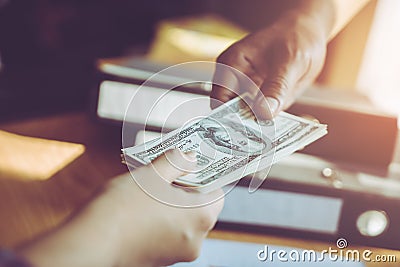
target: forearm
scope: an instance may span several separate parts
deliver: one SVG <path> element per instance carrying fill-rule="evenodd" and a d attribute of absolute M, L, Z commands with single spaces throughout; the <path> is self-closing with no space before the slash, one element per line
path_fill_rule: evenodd
<path fill-rule="evenodd" d="M 336 9 L 334 2 L 337 0 L 294 0 L 291 7 L 287 9 L 287 12 L 283 13 L 282 19 L 286 19 L 287 16 L 298 18 L 303 18 L 311 21 L 311 25 L 315 27 L 320 29 L 327 40 L 328 40 L 331 32 L 335 24 Z M 350 0 L 348 1 L 354 1 Z"/>
<path fill-rule="evenodd" d="M 299 15 L 305 15 L 315 20 L 316 25 L 321 26 L 324 30 L 328 41 L 335 37 L 340 30 L 371 0 L 294 0 L 291 8 L 289 8 L 288 12 L 293 12 Z"/>
<path fill-rule="evenodd" d="M 20 254 L 26 258 L 34 267 L 68 267 L 72 266 L 81 267 L 108 267 L 121 266 L 120 261 L 122 257 L 121 252 L 125 250 L 122 247 L 123 236 L 127 236 L 121 228 L 123 211 L 119 211 L 118 198 L 111 190 L 107 190 L 93 200 L 79 212 L 64 224 L 52 231 L 20 249 Z M 138 251 L 130 251 L 130 259 L 134 260 Z M 136 228 L 132 226 L 132 230 L 128 235 L 133 235 Z"/>
<path fill-rule="evenodd" d="M 60 267 L 75 266 L 83 267 L 87 266 L 110 267 L 116 256 L 115 254 L 116 248 L 111 247 L 115 244 L 116 229 L 110 223 L 109 218 L 105 218 L 97 208 L 103 204 L 96 200 L 91 205 L 83 210 L 66 223 L 55 229 L 44 236 L 37 239 L 25 246 L 20 250 L 21 254 L 35 267 L 49 267 L 56 266 Z"/>
<path fill-rule="evenodd" d="M 331 0 L 335 9 L 335 20 L 329 36 L 329 40 L 330 40 L 335 37 L 340 30 L 366 5 L 370 0 Z"/>

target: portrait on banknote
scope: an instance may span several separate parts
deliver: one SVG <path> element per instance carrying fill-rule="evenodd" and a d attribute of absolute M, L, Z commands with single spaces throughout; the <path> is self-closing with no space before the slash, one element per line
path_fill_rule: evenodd
<path fill-rule="evenodd" d="M 264 153 L 267 150 L 271 148 L 271 142 L 261 131 L 257 131 L 248 127 L 242 123 L 222 118 L 217 120 L 209 117 L 198 122 L 198 127 L 196 132 L 204 142 L 216 150 L 223 153 L 235 156 L 247 156 Z"/>

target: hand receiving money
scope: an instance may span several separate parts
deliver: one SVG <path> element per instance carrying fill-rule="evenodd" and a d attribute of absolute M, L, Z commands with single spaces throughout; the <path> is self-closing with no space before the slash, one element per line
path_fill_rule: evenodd
<path fill-rule="evenodd" d="M 195 171 L 190 172 L 176 180 L 175 184 L 197 191 L 206 193 L 220 188 L 236 181 L 245 176 L 269 167 L 275 162 L 313 142 L 327 133 L 327 126 L 282 112 L 273 120 L 257 121 L 248 105 L 252 100 L 248 94 L 236 98 L 215 109 L 206 117 L 192 122 L 155 140 L 150 141 L 138 146 L 122 149 L 127 164 L 131 166 L 139 166 L 147 164 L 169 149 L 178 148 L 184 151 L 196 151 L 197 157 L 197 167 Z"/>

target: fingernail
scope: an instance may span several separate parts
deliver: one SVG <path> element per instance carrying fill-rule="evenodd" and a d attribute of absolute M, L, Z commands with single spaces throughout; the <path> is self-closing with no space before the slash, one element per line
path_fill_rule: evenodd
<path fill-rule="evenodd" d="M 214 109 L 218 107 L 223 104 L 223 102 L 217 99 L 211 98 L 210 99 L 210 105 L 211 109 Z"/>
<path fill-rule="evenodd" d="M 268 104 L 268 108 L 272 115 L 276 115 L 275 114 L 279 107 L 279 102 L 276 98 L 270 97 L 266 97 L 265 99 Z"/>
<path fill-rule="evenodd" d="M 254 113 L 256 117 L 257 120 L 263 120 L 272 119 L 272 117 L 269 111 L 269 107 L 264 97 L 264 95 L 256 100 L 254 108 Z"/>
<path fill-rule="evenodd" d="M 257 119 L 262 120 L 269 120 L 274 118 L 275 114 L 279 107 L 279 101 L 276 99 L 272 97 L 266 97 L 262 96 L 257 100 L 255 110 L 257 114 Z"/>
<path fill-rule="evenodd" d="M 196 151 L 192 150 L 190 151 L 184 152 L 183 154 L 185 159 L 189 160 L 189 161 L 193 162 L 197 161 L 197 155 Z"/>

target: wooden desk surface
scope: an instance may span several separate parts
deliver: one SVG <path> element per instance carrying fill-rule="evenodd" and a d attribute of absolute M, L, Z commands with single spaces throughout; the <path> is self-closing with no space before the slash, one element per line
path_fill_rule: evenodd
<path fill-rule="evenodd" d="M 84 144 L 87 151 L 80 157 L 50 179 L 45 181 L 21 181 L 9 179 L 0 175 L 0 247 L 12 247 L 37 235 L 55 226 L 67 217 L 70 213 L 87 199 L 96 189 L 106 181 L 116 175 L 126 172 L 127 168 L 120 162 L 119 152 L 121 144 L 121 131 L 116 127 L 103 125 L 91 120 L 87 114 L 79 113 L 73 113 L 0 125 L 0 129 L 14 133 L 31 136 Z M 236 232 L 214 231 L 210 233 L 210 238 L 215 238 L 303 248 L 308 249 L 323 250 L 330 246 L 335 247 L 335 244 L 270 236 Z M 373 248 L 374 254 L 385 255 L 395 255 L 400 262 L 400 252 Z M 399 266 L 395 263 L 371 263 L 366 266 Z"/>
<path fill-rule="evenodd" d="M 87 147 L 85 153 L 47 181 L 23 181 L 13 180 L 0 176 L 0 246 L 11 247 L 40 233 L 58 224 L 89 197 L 100 185 L 113 176 L 126 172 L 127 168 L 121 163 L 119 153 L 121 145 L 120 129 L 106 126 L 93 122 L 86 114 L 67 114 L 0 125 L 0 129 L 23 135 L 83 144 Z"/>

